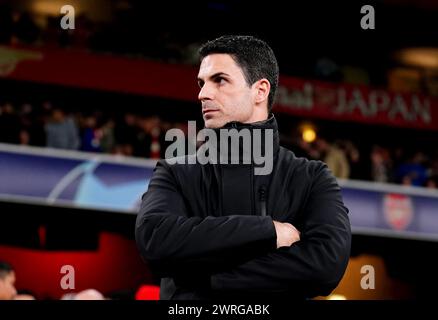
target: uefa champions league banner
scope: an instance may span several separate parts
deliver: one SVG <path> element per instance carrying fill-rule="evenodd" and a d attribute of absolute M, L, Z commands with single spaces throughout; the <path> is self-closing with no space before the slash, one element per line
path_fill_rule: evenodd
<path fill-rule="evenodd" d="M 24 147 L 0 144 L 0 201 L 28 202 L 38 204 L 97 209 L 135 214 L 138 210 L 142 195 L 147 189 L 156 161 L 87 153 L 62 151 L 43 148 Z M 430 240 L 438 241 L 438 191 L 414 187 L 404 187 L 396 185 L 347 180 L 339 180 L 342 190 L 344 201 L 350 212 L 350 217 L 353 233 L 358 234 Z"/>
<path fill-rule="evenodd" d="M 140 204 L 142 194 L 146 191 L 155 165 L 155 161 L 121 158 L 113 156 L 53 150 L 44 148 L 24 147 L 0 144 L 0 201 L 21 201 L 40 204 L 50 204 L 126 212 L 137 212 Z"/>

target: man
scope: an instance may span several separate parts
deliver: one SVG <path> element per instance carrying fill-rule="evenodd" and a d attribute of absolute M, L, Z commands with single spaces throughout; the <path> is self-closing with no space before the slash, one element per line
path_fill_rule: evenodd
<path fill-rule="evenodd" d="M 344 151 L 339 148 L 334 144 L 329 142 L 324 138 L 318 137 L 315 143 L 317 153 L 319 153 L 320 157 L 328 167 L 331 171 L 334 176 L 338 178 L 344 179 L 348 179 L 350 175 L 350 166 L 347 158 Z"/>
<path fill-rule="evenodd" d="M 16 291 L 15 284 L 16 278 L 15 271 L 9 263 L 0 261 L 0 300 L 35 300 L 35 297 L 29 294 L 17 294 L 17 289 Z"/>
<path fill-rule="evenodd" d="M 205 126 L 214 130 L 244 131 L 273 130 L 273 139 L 261 148 L 273 147 L 273 169 L 266 175 L 256 175 L 253 170 L 256 164 L 210 162 L 206 164 L 175 163 L 170 165 L 165 159 L 158 162 L 141 206 L 136 225 L 136 240 L 141 254 L 153 271 L 162 278 L 160 299 L 290 298 L 305 298 L 330 294 L 343 276 L 349 259 L 351 235 L 347 209 L 343 203 L 339 187 L 336 180 L 323 163 L 295 157 L 294 153 L 279 146 L 277 122 L 271 112 L 278 81 L 278 65 L 273 51 L 265 42 L 249 36 L 225 36 L 204 44 L 199 51 L 202 58 L 198 76 L 199 92 Z"/>
<path fill-rule="evenodd" d="M 14 287 L 15 281 L 15 273 L 13 269 L 8 263 L 0 261 L 0 300 L 13 300 L 17 296 L 17 292 L 15 286 Z"/>
<path fill-rule="evenodd" d="M 46 135 L 47 139 L 47 147 L 52 148 L 61 149 L 76 150 L 79 148 L 80 144 L 78 129 L 74 119 L 70 116 L 66 116 L 65 112 L 61 109 L 55 107 L 52 111 L 52 115 L 50 120 L 45 126 Z"/>

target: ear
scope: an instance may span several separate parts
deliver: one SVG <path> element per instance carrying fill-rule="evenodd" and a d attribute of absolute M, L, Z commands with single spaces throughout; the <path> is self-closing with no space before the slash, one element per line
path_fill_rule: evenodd
<path fill-rule="evenodd" d="M 255 95 L 255 102 L 258 104 L 266 102 L 267 104 L 270 90 L 270 83 L 267 79 L 263 78 L 254 83 Z"/>

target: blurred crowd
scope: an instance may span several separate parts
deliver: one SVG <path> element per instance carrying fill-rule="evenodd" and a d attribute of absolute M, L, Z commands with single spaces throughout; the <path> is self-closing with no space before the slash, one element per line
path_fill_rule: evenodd
<path fill-rule="evenodd" d="M 43 46 L 47 48 L 71 48 L 130 55 L 141 56 L 162 61 L 184 63 L 197 63 L 196 52 L 199 44 L 193 34 L 185 32 L 170 32 L 157 28 L 142 34 L 143 39 L 148 39 L 143 42 L 133 35 L 133 30 L 140 30 L 143 19 L 136 18 L 139 13 L 132 9 L 116 8 L 111 22 L 94 21 L 83 13 L 75 14 L 75 30 L 65 30 L 60 27 L 60 21 L 63 15 L 48 15 L 41 17 L 26 11 L 16 10 L 9 6 L 0 4 L 0 44 L 17 45 L 28 45 Z"/>
<path fill-rule="evenodd" d="M 25 103 L 18 108 L 8 102 L 0 106 L 0 142 L 23 145 L 40 146 L 58 149 L 73 150 L 157 159 L 164 157 L 166 143 L 164 134 L 167 129 L 176 128 L 186 130 L 183 123 L 174 123 L 166 122 L 155 116 L 143 116 L 131 113 L 125 113 L 121 115 L 109 115 L 98 111 L 89 113 L 83 112 L 68 112 L 60 108 L 53 106 L 51 102 L 43 102 L 40 107 Z"/>
<path fill-rule="evenodd" d="M 155 115 L 146 116 L 128 112 L 118 115 L 112 115 L 100 111 L 90 112 L 68 112 L 47 101 L 40 105 L 24 104 L 17 106 L 8 103 L 0 104 L 0 142 L 13 144 L 39 146 L 58 149 L 83 151 L 155 159 L 164 158 L 167 146 L 173 141 L 165 141 L 165 132 L 172 128 L 178 128 L 187 134 L 187 122 L 168 122 Z M 434 188 L 438 188 L 438 154 L 429 154 L 424 150 L 409 150 L 397 147 L 388 147 L 374 143 L 370 151 L 359 148 L 353 141 L 339 137 L 334 141 L 319 135 L 313 143 L 306 142 L 299 136 L 295 138 L 281 134 L 282 144 L 294 151 L 296 155 L 324 161 L 338 178 L 364 180 Z"/>
<path fill-rule="evenodd" d="M 392 183 L 410 186 L 426 187 L 432 189 L 438 189 L 438 153 L 430 154 L 422 150 L 412 150 L 405 148 L 384 146 L 377 143 L 372 144 L 371 150 L 362 150 L 354 143 L 350 140 L 346 139 L 335 139 L 329 140 L 323 137 L 317 137 L 314 143 L 307 143 L 301 139 L 297 139 L 290 145 L 290 149 L 296 154 L 310 159 L 314 159 L 324 161 L 332 171 L 336 177 L 345 179 L 364 180 L 386 183 Z"/>

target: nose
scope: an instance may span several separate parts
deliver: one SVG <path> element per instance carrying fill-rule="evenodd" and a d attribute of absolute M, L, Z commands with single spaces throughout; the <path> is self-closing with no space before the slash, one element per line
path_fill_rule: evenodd
<path fill-rule="evenodd" d="M 207 100 L 213 100 L 214 96 L 214 89 L 209 84 L 205 83 L 200 90 L 198 96 L 198 98 L 201 102 Z"/>

